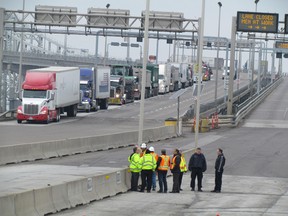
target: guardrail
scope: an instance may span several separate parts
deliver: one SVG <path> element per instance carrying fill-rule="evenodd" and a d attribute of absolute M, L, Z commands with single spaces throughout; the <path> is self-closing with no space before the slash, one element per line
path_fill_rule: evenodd
<path fill-rule="evenodd" d="M 0 114 L 0 122 L 2 120 L 3 121 L 4 120 L 15 119 L 15 117 L 16 109 L 14 110 L 9 110 L 5 112 Z"/>
<path fill-rule="evenodd" d="M 247 116 L 257 105 L 263 101 L 263 99 L 267 97 L 274 89 L 278 87 L 283 80 L 283 78 L 280 78 L 273 83 L 269 85 L 265 88 L 258 94 L 254 94 L 253 96 L 246 100 L 238 106 L 236 104 L 236 114 L 234 115 L 219 115 L 218 118 L 219 118 L 218 125 L 221 127 L 237 127 L 241 120 Z M 209 102 L 211 103 L 205 104 L 201 107 L 201 113 L 202 118 L 206 118 L 206 116 L 208 116 L 214 113 L 215 113 L 215 103 L 213 102 Z M 240 92 L 234 92 L 233 102 L 235 102 L 243 97 L 248 94 L 250 94 L 250 90 L 247 85 L 238 91 Z M 184 126 L 188 127 L 193 126 L 193 120 L 189 120 L 183 121 L 183 126 Z M 222 102 L 219 106 L 218 104 L 218 110 L 225 109 L 227 105 L 225 105 L 227 104 Z M 223 101 L 225 97 L 223 97 L 219 100 Z M 210 124 L 211 126 L 211 119 L 209 119 Z"/>
<path fill-rule="evenodd" d="M 261 91 L 260 92 L 258 95 L 255 95 L 250 99 L 246 101 L 239 106 L 240 108 L 237 113 L 236 113 L 232 122 L 231 121 L 232 126 L 236 127 L 240 123 L 242 119 L 248 115 L 251 111 L 263 101 L 263 99 L 267 97 L 272 91 L 278 87 L 283 80 L 283 78 L 281 78 L 279 79 Z"/>

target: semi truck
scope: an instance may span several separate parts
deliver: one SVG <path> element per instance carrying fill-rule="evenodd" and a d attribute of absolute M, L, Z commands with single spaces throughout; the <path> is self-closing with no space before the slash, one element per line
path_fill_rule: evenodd
<path fill-rule="evenodd" d="M 171 77 L 171 64 L 167 63 L 165 64 L 159 64 L 159 94 L 162 94 L 169 93 L 169 88 Z"/>
<path fill-rule="evenodd" d="M 144 94 L 142 94 L 141 89 L 142 79 L 142 75 L 143 69 L 141 68 L 133 68 L 133 71 L 136 83 L 135 82 L 135 86 L 134 95 L 135 99 L 141 99 L 141 96 L 144 95 L 144 98 L 148 98 L 150 97 L 152 93 L 151 92 L 152 87 L 151 86 L 151 71 L 147 70 L 146 71 L 146 75 L 145 90 Z"/>
<path fill-rule="evenodd" d="M 110 95 L 109 104 L 111 104 L 122 105 L 122 104 L 134 102 L 135 77 L 133 75 L 133 69 L 131 66 L 127 65 L 111 65 L 111 80 Z"/>
<path fill-rule="evenodd" d="M 170 92 L 177 91 L 178 91 L 180 87 L 181 89 L 180 75 L 180 71 L 179 64 L 177 63 L 171 63 L 171 79 L 169 89 Z"/>
<path fill-rule="evenodd" d="M 80 98 L 79 84 L 80 80 L 80 70 L 76 67 L 49 67 L 37 69 L 29 70 L 26 73 L 25 79 L 22 85 L 22 89 L 20 97 L 21 103 L 17 110 L 17 122 L 22 124 L 22 121 L 40 121 L 48 124 L 51 120 L 56 122 L 60 121 L 60 114 L 67 112 L 67 117 L 75 117 L 77 113 L 77 108 Z"/>
<path fill-rule="evenodd" d="M 110 91 L 110 67 L 97 67 L 97 69 L 93 68 L 81 68 L 80 71 L 80 81 L 81 99 L 81 103 L 78 104 L 78 110 L 85 110 L 86 112 L 90 112 L 91 110 L 96 111 L 98 110 L 98 106 L 100 106 L 100 109 L 108 109 L 108 103 Z"/>

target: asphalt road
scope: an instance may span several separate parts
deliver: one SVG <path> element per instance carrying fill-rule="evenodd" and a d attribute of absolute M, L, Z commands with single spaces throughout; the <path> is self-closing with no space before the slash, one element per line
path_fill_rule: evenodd
<path fill-rule="evenodd" d="M 288 88 L 288 79 L 285 79 L 279 87 L 271 94 L 267 98 L 259 107 L 255 109 L 247 120 L 237 128 L 233 129 L 221 129 L 208 133 L 200 134 L 200 139 L 199 144 L 202 148 L 207 159 L 208 165 L 207 173 L 214 173 L 214 163 L 216 155 L 216 149 L 219 147 L 223 148 L 227 159 L 227 163 L 224 174 L 233 175 L 267 177 L 273 177 L 288 178 L 288 174 L 287 170 L 288 162 L 287 157 L 288 153 L 287 138 L 287 129 L 274 127 L 269 128 L 263 127 L 246 126 L 246 122 L 255 121 L 259 122 L 267 120 L 267 115 L 260 115 L 263 108 L 271 106 L 268 120 L 273 120 L 279 116 L 279 113 L 275 111 L 274 101 L 283 95 L 283 90 Z M 106 151 L 71 156 L 35 162 L 36 163 L 44 164 L 82 166 L 95 166 L 118 167 L 124 167 L 128 165 L 127 158 L 131 153 L 132 147 L 128 148 L 123 148 Z M 194 147 L 194 134 L 190 132 L 190 128 L 185 128 L 184 136 L 151 144 L 155 147 L 158 154 L 162 148 L 166 148 L 172 155 L 173 148 L 179 148 L 184 151 Z M 279 100 L 277 104 L 278 107 L 286 106 L 287 100 Z"/>
<path fill-rule="evenodd" d="M 14 121 L 0 122 L 0 146 L 14 145 L 37 142 L 89 136 L 115 133 L 134 130 L 138 130 L 139 112 L 140 103 L 136 102 L 122 106 L 111 106 L 109 110 L 103 110 L 93 113 L 81 113 L 75 118 L 69 118 L 62 116 L 60 123 L 51 123 L 48 125 L 33 123 L 18 124 Z M 144 128 L 149 128 L 163 125 L 166 118 L 172 117 L 176 117 L 177 113 L 177 100 L 169 100 L 169 97 L 174 93 L 170 93 L 165 95 L 161 95 L 151 98 L 145 100 L 145 117 Z M 214 96 L 215 82 L 211 80 L 208 82 L 204 82 L 205 86 L 202 93 L 201 103 L 203 103 L 214 100 Z M 193 87 L 190 87 L 186 93 L 181 96 L 180 114 L 182 114 L 194 103 L 194 99 L 192 95 L 192 91 Z M 224 81 L 220 80 L 218 87 L 218 95 L 219 97 L 224 94 L 223 85 Z M 242 79 L 239 86 L 244 86 L 248 84 L 248 79 Z"/>

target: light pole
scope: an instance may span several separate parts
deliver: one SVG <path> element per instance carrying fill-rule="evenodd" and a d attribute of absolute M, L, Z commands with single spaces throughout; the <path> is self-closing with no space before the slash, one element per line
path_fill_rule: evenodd
<path fill-rule="evenodd" d="M 107 36 L 106 34 L 105 39 L 104 54 L 104 66 L 106 66 L 107 56 Z M 109 2 L 106 6 L 107 12 L 108 15 L 108 10 L 110 6 Z M 104 32 L 104 29 L 103 30 Z M 107 32 L 107 29 L 106 30 Z"/>
<path fill-rule="evenodd" d="M 18 82 L 18 94 L 20 94 L 22 82 L 22 70 L 23 54 L 23 46 L 24 36 L 23 32 L 24 24 L 22 24 L 21 40 L 20 53 L 19 67 Z M 22 18 L 22 22 L 24 22 L 24 16 L 25 4 L 25 0 L 23 0 L 23 4 L 22 11 L 23 9 Z M 18 95 L 19 97 L 21 96 L 19 95 Z"/>
<path fill-rule="evenodd" d="M 257 12 L 257 11 L 258 7 L 257 9 L 258 3 L 260 0 L 255 0 L 255 12 Z"/>
<path fill-rule="evenodd" d="M 146 74 L 146 69 L 147 63 L 149 42 L 148 39 L 149 18 L 150 10 L 150 0 L 146 0 L 146 9 L 145 16 L 144 35 L 144 47 L 143 66 L 142 73 L 141 88 L 141 92 L 144 93 L 145 92 Z M 141 94 L 140 109 L 139 125 L 138 136 L 138 144 L 139 146 L 142 142 L 143 140 L 143 136 L 144 116 L 144 110 L 145 94 Z"/>
<path fill-rule="evenodd" d="M 200 102 L 201 104 L 200 97 L 201 85 L 202 67 L 202 60 L 203 46 L 204 28 L 205 9 L 205 0 L 202 0 L 202 12 L 201 17 L 199 20 L 199 27 L 200 31 L 198 30 L 199 31 L 198 44 L 198 50 L 199 48 L 198 55 L 198 78 L 197 95 L 196 114 L 196 118 L 195 137 L 195 149 L 198 148 L 198 143 L 199 129 L 200 111 Z"/>
<path fill-rule="evenodd" d="M 218 32 L 217 45 L 217 58 L 216 69 L 215 86 L 215 98 L 214 96 L 215 102 L 215 108 L 216 112 L 218 111 L 217 104 L 217 98 L 218 82 L 218 78 L 219 62 L 219 55 L 220 39 L 220 32 L 221 16 L 221 11 L 222 3 L 220 2 L 218 2 L 219 10 L 218 28 Z"/>

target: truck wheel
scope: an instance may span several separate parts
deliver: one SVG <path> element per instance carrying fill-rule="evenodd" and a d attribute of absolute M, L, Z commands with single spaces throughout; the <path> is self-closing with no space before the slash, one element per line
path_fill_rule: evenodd
<path fill-rule="evenodd" d="M 56 122 L 59 122 L 61 117 L 60 114 L 60 110 L 58 108 L 57 113 Z"/>
<path fill-rule="evenodd" d="M 106 99 L 102 99 L 100 102 L 100 109 L 104 109 L 107 110 L 108 108 L 108 100 Z"/>
<path fill-rule="evenodd" d="M 72 117 L 76 117 L 77 113 L 77 105 L 72 105 Z"/>
<path fill-rule="evenodd" d="M 48 112 L 47 120 L 43 123 L 48 124 L 49 124 L 50 120 L 50 116 Z"/>
<path fill-rule="evenodd" d="M 22 123 L 22 120 L 17 120 L 17 123 L 20 124 Z"/>

